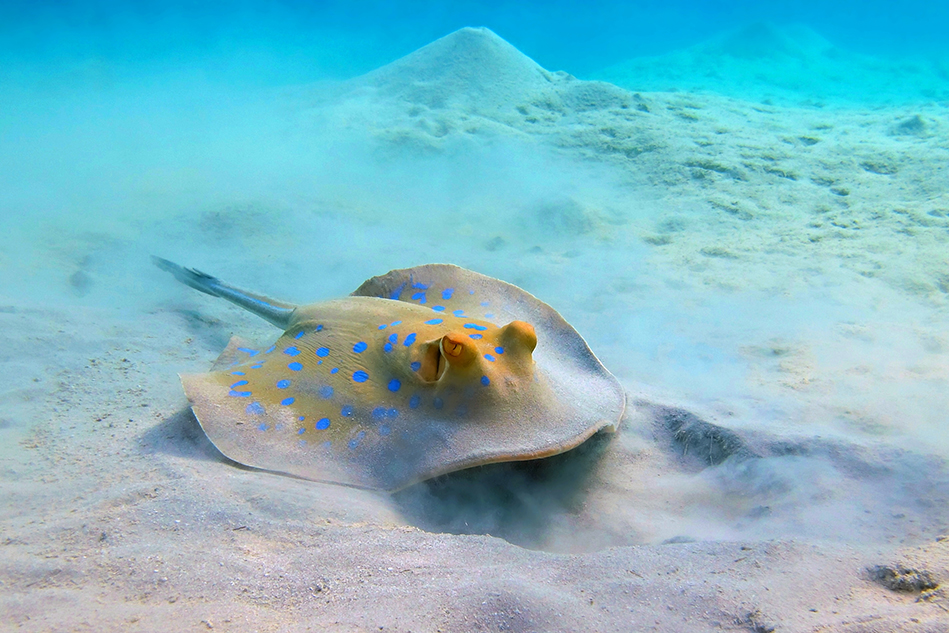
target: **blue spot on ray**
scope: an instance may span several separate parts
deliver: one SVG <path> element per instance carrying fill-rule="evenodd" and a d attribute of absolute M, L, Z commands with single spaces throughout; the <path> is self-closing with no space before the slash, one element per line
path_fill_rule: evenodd
<path fill-rule="evenodd" d="M 387 342 L 383 347 L 385 353 L 390 353 L 393 349 L 393 347 L 391 343 Z"/>
<path fill-rule="evenodd" d="M 452 314 L 456 317 L 460 317 L 463 315 L 464 311 L 462 310 L 454 310 Z"/>
<path fill-rule="evenodd" d="M 387 414 L 385 407 L 375 407 L 372 412 L 372 417 L 376 419 L 384 419 Z"/>
<path fill-rule="evenodd" d="M 232 389 L 239 386 L 247 385 L 249 381 L 245 380 L 239 380 L 230 386 Z"/>
<path fill-rule="evenodd" d="M 251 369 L 257 369 L 263 366 L 264 363 L 262 362 L 250 366 Z"/>
<path fill-rule="evenodd" d="M 425 292 L 420 292 L 412 295 L 411 297 L 413 300 L 417 300 L 421 304 L 425 304 L 427 300 Z"/>
<path fill-rule="evenodd" d="M 421 365 L 420 362 L 413 362 L 409 365 L 412 370 L 417 372 L 420 368 Z"/>
<path fill-rule="evenodd" d="M 368 373 L 363 370 L 358 370 L 353 373 L 352 379 L 356 382 L 362 383 L 368 381 Z"/>
<path fill-rule="evenodd" d="M 361 353 L 367 349 L 367 344 L 364 342 L 360 341 L 353 346 L 353 351 L 356 353 Z"/>
<path fill-rule="evenodd" d="M 248 354 L 250 356 L 254 356 L 258 354 L 259 352 L 260 351 L 248 348 L 238 347 L 237 350 L 238 351 Z"/>
<path fill-rule="evenodd" d="M 302 435 L 305 431 L 305 429 L 304 428 L 300 428 L 297 433 L 298 435 Z"/>
<path fill-rule="evenodd" d="M 425 322 L 425 324 L 434 325 L 438 324 L 443 323 L 443 319 L 437 318 L 433 319 L 431 319 Z"/>
<path fill-rule="evenodd" d="M 315 430 L 324 430 L 330 427 L 331 423 L 329 419 L 324 417 L 317 421 L 315 425 Z"/>
<path fill-rule="evenodd" d="M 353 409 L 352 405 L 343 405 L 341 408 L 340 414 L 345 417 L 351 417 L 353 414 Z"/>
<path fill-rule="evenodd" d="M 263 406 L 258 402 L 255 401 L 247 405 L 245 409 L 246 413 L 253 415 L 263 415 L 265 411 Z"/>
<path fill-rule="evenodd" d="M 421 402 L 420 395 L 416 394 L 411 397 L 409 401 L 409 405 L 411 409 L 415 409 L 419 407 Z"/>
<path fill-rule="evenodd" d="M 301 331 L 297 333 L 294 337 L 295 339 L 299 339 L 304 336 L 305 332 L 301 330 Z"/>
<path fill-rule="evenodd" d="M 445 307 L 443 306 L 437 305 L 432 307 L 432 310 L 439 312 L 443 312 L 445 309 Z"/>
<path fill-rule="evenodd" d="M 479 304 L 483 307 L 487 307 L 489 304 L 489 302 L 488 301 L 484 301 Z"/>
<path fill-rule="evenodd" d="M 469 337 L 476 340 L 484 338 L 483 337 L 483 335 L 479 334 L 470 334 Z"/>
<path fill-rule="evenodd" d="M 480 331 L 484 331 L 488 328 L 486 326 L 482 326 L 474 323 L 466 323 L 462 326 L 467 329 L 474 329 Z"/>
<path fill-rule="evenodd" d="M 398 335 L 397 333 L 393 333 L 389 335 L 388 340 L 389 342 L 394 344 L 398 342 Z"/>
<path fill-rule="evenodd" d="M 495 347 L 495 352 L 500 355 L 503 354 L 504 354 L 504 348 L 502 347 Z"/>
<path fill-rule="evenodd" d="M 281 405 L 286 406 L 288 406 L 294 403 L 295 399 L 295 398 L 291 397 L 287 397 L 289 398 L 286 398 L 281 401 Z"/>
<path fill-rule="evenodd" d="M 329 349 L 326 347 L 321 347 L 316 350 L 316 355 L 322 357 L 326 357 L 329 353 Z"/>
<path fill-rule="evenodd" d="M 388 384 L 388 389 L 392 392 L 398 392 L 401 387 L 401 381 L 394 378 Z"/>
<path fill-rule="evenodd" d="M 487 313 L 486 315 L 485 313 L 485 318 L 491 319 L 494 318 L 495 315 L 492 313 Z"/>
<path fill-rule="evenodd" d="M 399 320 L 391 323 L 390 326 L 394 327 L 401 324 L 403 322 Z"/>
<path fill-rule="evenodd" d="M 450 300 L 451 299 L 454 292 L 454 288 L 446 288 L 442 293 L 442 299 L 446 300 Z"/>
<path fill-rule="evenodd" d="M 234 371 L 230 373 L 233 375 L 242 376 L 246 375 L 245 374 L 245 372 L 239 371 Z"/>
<path fill-rule="evenodd" d="M 318 324 L 315 329 L 315 332 L 319 332 L 323 330 L 324 328 L 325 327 L 321 324 Z"/>
<path fill-rule="evenodd" d="M 339 368 L 338 367 L 334 367 L 330 372 L 331 374 L 335 374 L 339 372 Z"/>
<path fill-rule="evenodd" d="M 485 354 L 484 357 L 487 360 L 491 362 L 493 362 L 495 361 L 495 357 L 493 355 L 489 354 Z"/>
<path fill-rule="evenodd" d="M 490 379 L 486 376 L 482 376 L 481 380 L 481 384 L 487 387 L 490 383 Z"/>
<path fill-rule="evenodd" d="M 248 397 L 252 395 L 252 392 L 248 391 L 239 391 L 231 390 L 228 395 L 234 397 Z"/>
<path fill-rule="evenodd" d="M 268 427 L 267 427 L 266 423 L 260 423 L 257 428 L 261 431 L 266 431 Z"/>
<path fill-rule="evenodd" d="M 275 347 L 275 345 L 273 345 L 262 353 L 267 354 L 269 354 L 274 351 Z"/>
<path fill-rule="evenodd" d="M 285 389 L 289 387 L 291 383 L 291 381 L 287 379 L 283 379 L 278 381 L 277 380 L 276 387 L 280 389 Z"/>
<path fill-rule="evenodd" d="M 300 354 L 300 352 L 298 348 L 292 346 L 290 347 L 289 347 L 284 350 L 284 354 L 291 356 L 296 356 Z"/>
<path fill-rule="evenodd" d="M 406 337 L 404 341 L 403 345 L 407 347 L 411 345 L 415 342 L 416 338 L 416 333 L 413 332 L 407 336 Z"/>
<path fill-rule="evenodd" d="M 381 324 L 383 325 L 379 325 L 378 328 L 380 330 L 384 330 L 387 326 L 387 324 Z"/>
<path fill-rule="evenodd" d="M 301 363 L 297 362 L 292 362 L 288 364 L 288 368 L 293 371 L 298 371 L 302 370 L 303 367 Z"/>

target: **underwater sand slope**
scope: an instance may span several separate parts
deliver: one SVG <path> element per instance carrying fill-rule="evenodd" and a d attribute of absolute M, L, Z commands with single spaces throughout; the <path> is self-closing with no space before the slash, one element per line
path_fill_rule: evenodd
<path fill-rule="evenodd" d="M 944 459 L 877 441 L 819 438 L 789 423 L 725 430 L 741 403 L 726 400 L 700 407 L 664 407 L 632 378 L 626 380 L 634 407 L 618 438 L 526 468 L 484 469 L 391 497 L 242 470 L 222 461 L 188 415 L 175 373 L 205 370 L 234 330 L 260 332 L 234 312 L 205 303 L 164 302 L 126 315 L 94 305 L 64 311 L 8 296 L 0 313 L 8 403 L 0 560 L 3 613 L 22 630 L 166 629 L 169 621 L 186 630 L 504 630 L 815 631 L 942 631 L 948 622 L 942 584 L 949 575 Z M 945 122 L 939 110 L 833 113 L 764 109 L 731 99 L 633 93 L 544 71 L 486 29 L 465 29 L 337 90 L 335 100 L 301 116 L 375 134 L 382 151 L 396 147 L 446 160 L 457 147 L 509 138 L 559 150 L 580 169 L 622 169 L 634 185 L 667 187 L 668 197 L 690 201 L 649 216 L 591 211 L 582 196 L 534 211 L 534 230 L 505 233 L 506 246 L 482 247 L 489 234 L 463 244 L 489 265 L 509 267 L 532 281 L 521 259 L 572 260 L 561 251 L 604 248 L 601 229 L 624 248 L 647 248 L 658 268 L 693 292 L 739 287 L 782 291 L 822 283 L 819 274 L 797 279 L 800 270 L 878 257 L 884 286 L 933 306 L 929 323 L 911 324 L 938 349 L 912 368 L 924 383 L 943 381 L 945 351 L 938 351 L 944 290 L 938 284 L 946 225 L 938 212 L 947 188 L 938 168 Z M 642 286 L 623 284 L 626 270 L 590 266 L 577 283 L 594 287 L 609 275 L 612 289 L 579 311 L 580 298 L 561 297 L 588 325 L 579 329 L 628 376 L 637 376 L 622 332 L 639 295 L 661 292 L 665 280 Z M 808 358 L 813 349 L 775 343 L 746 350 L 776 398 L 791 393 L 822 404 L 837 377 Z M 280 276 L 330 274 L 301 265 L 303 247 L 245 251 L 267 261 Z M 291 239 L 265 230 L 282 216 L 274 211 L 254 225 L 239 207 L 233 230 L 247 242 Z M 904 148 L 892 173 L 860 166 L 881 149 Z M 210 232 L 189 245 L 233 254 L 234 234 Z M 352 261 L 372 253 L 342 245 L 336 256 L 355 250 L 331 276 L 352 275 Z M 925 133 L 888 136 L 916 113 Z M 899 194 L 904 213 L 875 210 L 876 202 Z M 854 324 L 844 341 L 872 339 L 875 332 Z M 500 78 L 496 94 L 474 64 L 485 64 Z M 89 270 L 92 297 L 107 272 Z M 543 289 L 554 297 L 570 280 L 565 277 Z M 911 247 L 927 265 L 903 264 Z M 325 235 L 342 219 L 321 215 Z M 872 365 L 858 380 L 882 380 Z M 419 238 L 426 253 L 450 254 Z M 839 226 L 878 211 L 884 217 Z M 131 243 L 129 263 L 145 249 Z M 731 328 L 750 317 L 730 314 Z M 560 217 L 546 226 L 537 216 Z"/>

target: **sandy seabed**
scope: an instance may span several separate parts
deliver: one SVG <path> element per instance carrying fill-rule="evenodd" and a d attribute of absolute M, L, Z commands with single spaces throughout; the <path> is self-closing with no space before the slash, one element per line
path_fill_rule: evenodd
<path fill-rule="evenodd" d="M 214 137 L 214 169 L 179 150 L 193 137 L 181 131 L 147 168 L 118 172 L 123 156 L 103 150 L 90 170 L 60 184 L 86 215 L 22 221 L 59 194 L 6 179 L 18 212 L 2 220 L 9 247 L 0 256 L 0 404 L 0 629 L 33 631 L 174 630 L 273 631 L 949 631 L 949 468 L 949 114 L 937 88 L 929 102 L 865 106 L 774 98 L 742 99 L 698 91 L 646 91 L 620 66 L 603 73 L 613 84 L 548 72 L 488 30 L 463 29 L 370 74 L 345 82 L 287 90 L 238 108 L 241 119 L 264 112 L 243 134 L 255 142 L 252 161 L 236 141 Z M 206 370 L 233 333 L 266 342 L 278 333 L 237 309 L 177 286 L 148 264 L 148 253 L 161 254 L 269 294 L 304 303 L 339 296 L 391 268 L 446 260 L 516 283 L 554 306 L 576 327 L 628 392 L 629 410 L 618 435 L 596 437 L 574 451 L 540 462 L 475 468 L 389 495 L 283 477 L 230 464 L 207 441 L 186 405 L 176 374 Z M 718 50 L 723 60 L 759 55 L 760 36 L 754 48 Z M 103 194 L 94 173 L 111 170 L 110 189 Z M 213 138 L 215 125 L 196 113 L 197 127 Z"/>

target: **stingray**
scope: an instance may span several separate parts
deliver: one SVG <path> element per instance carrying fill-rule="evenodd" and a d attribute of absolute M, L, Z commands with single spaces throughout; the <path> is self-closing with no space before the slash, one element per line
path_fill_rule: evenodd
<path fill-rule="evenodd" d="M 399 270 L 371 278 L 346 298 L 298 306 L 233 287 L 210 275 L 154 257 L 155 264 L 202 293 L 223 298 L 254 313 L 285 331 L 271 346 L 256 347 L 234 337 L 208 373 L 181 376 L 183 387 L 202 430 L 223 455 L 240 464 L 317 481 L 391 491 L 446 473 L 490 463 L 539 459 L 571 450 L 599 431 L 615 432 L 625 411 L 625 394 L 615 377 L 605 369 L 579 334 L 553 308 L 516 286 L 452 265 L 434 264 Z"/>

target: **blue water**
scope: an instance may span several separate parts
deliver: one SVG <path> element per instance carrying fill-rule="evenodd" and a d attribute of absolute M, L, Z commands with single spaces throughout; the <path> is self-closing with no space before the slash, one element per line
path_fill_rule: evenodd
<path fill-rule="evenodd" d="M 5 2 L 0 9 L 0 47 L 6 74 L 17 71 L 9 64 L 24 63 L 52 76 L 82 62 L 114 65 L 121 71 L 134 73 L 195 63 L 204 77 L 269 85 L 360 74 L 408 53 L 441 36 L 464 26 L 487 26 L 544 66 L 582 76 L 631 57 L 660 55 L 695 44 L 724 31 L 761 21 L 779 24 L 803 23 L 842 47 L 860 53 L 890 56 L 925 54 L 945 56 L 949 51 L 945 35 L 949 27 L 949 4 L 920 0 L 905 2 L 734 1 L 690 2 L 679 0 L 639 2 L 595 2 L 394 2 L 59 2 L 55 3 Z"/>

